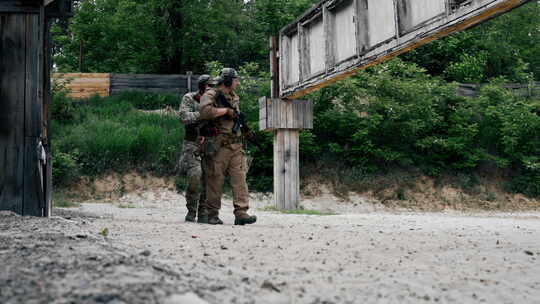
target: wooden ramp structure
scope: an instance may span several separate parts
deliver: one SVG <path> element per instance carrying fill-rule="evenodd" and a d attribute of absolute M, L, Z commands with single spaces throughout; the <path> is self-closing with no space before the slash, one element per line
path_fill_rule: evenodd
<path fill-rule="evenodd" d="M 49 134 L 48 130 L 51 99 L 50 92 L 50 75 L 51 65 L 49 27 L 51 19 L 65 17 L 71 14 L 71 0 L 1 0 L 0 5 L 0 210 L 9 210 L 22 215 L 43 216 L 50 215 L 51 207 L 52 173 Z"/>
<path fill-rule="evenodd" d="M 280 30 L 280 98 L 295 99 L 351 75 L 360 70 L 380 63 L 432 41 L 466 29 L 518 7 L 533 0 L 327 0 L 319 3 L 294 22 Z"/>
<path fill-rule="evenodd" d="M 260 102 L 261 107 L 283 103 L 297 103 L 296 99 L 354 74 L 360 70 L 381 63 L 432 41 L 466 29 L 502 14 L 533 0 L 324 0 L 315 5 L 296 20 L 282 29 L 277 37 L 272 39 L 271 46 L 272 96 L 271 102 Z M 312 117 L 306 119 L 312 112 L 298 113 L 294 111 L 312 111 L 312 107 L 285 106 L 280 108 L 296 109 L 288 115 L 279 117 L 304 117 L 304 121 L 311 121 L 301 126 L 291 127 L 274 119 L 270 126 L 265 115 L 260 123 L 260 129 L 274 132 L 274 196 L 276 207 L 283 209 L 298 209 L 299 197 L 299 175 L 298 142 L 299 130 L 312 128 Z"/>

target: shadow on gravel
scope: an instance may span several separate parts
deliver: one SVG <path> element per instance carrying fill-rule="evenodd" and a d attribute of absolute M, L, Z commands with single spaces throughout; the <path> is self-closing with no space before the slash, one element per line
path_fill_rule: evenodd
<path fill-rule="evenodd" d="M 96 215 L 67 210 L 55 210 L 55 217 L 49 218 L 22 217 L 10 212 L 0 212 L 0 259 L 2 263 L 0 274 L 0 297 L 2 303 L 148 303 L 174 303 L 176 299 L 187 297 L 193 302 L 206 303 L 198 296 L 205 296 L 212 286 L 211 279 L 200 275 L 194 275 L 179 268 L 175 269 L 153 260 L 150 251 L 138 252 L 134 254 L 113 246 L 107 239 L 96 232 L 91 232 L 85 227 Z"/>

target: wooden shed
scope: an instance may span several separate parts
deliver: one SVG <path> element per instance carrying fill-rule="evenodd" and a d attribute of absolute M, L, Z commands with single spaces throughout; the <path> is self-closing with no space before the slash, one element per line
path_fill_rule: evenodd
<path fill-rule="evenodd" d="M 49 30 L 52 19 L 71 16 L 72 0 L 0 0 L 0 210 L 9 210 L 23 215 L 42 216 L 49 216 L 51 208 L 52 173 L 49 134 L 48 130 L 51 100 L 50 87 L 50 77 L 51 63 Z"/>

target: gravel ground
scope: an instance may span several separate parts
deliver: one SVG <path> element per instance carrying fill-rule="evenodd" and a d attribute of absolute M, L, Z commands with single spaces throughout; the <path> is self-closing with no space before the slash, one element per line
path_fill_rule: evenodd
<path fill-rule="evenodd" d="M 50 219 L 26 218 L 4 213 L 0 216 L 0 303 L 378 303 L 540 303 L 540 213 L 501 214 L 417 213 L 378 211 L 324 216 L 316 215 L 292 215 L 254 210 L 259 220 L 254 226 L 232 226 L 233 218 L 229 201 L 221 214 L 226 225 L 218 226 L 183 223 L 186 209 L 171 201 L 161 204 L 133 205 L 101 203 L 84 203 L 79 209 L 57 210 L 57 216 Z"/>

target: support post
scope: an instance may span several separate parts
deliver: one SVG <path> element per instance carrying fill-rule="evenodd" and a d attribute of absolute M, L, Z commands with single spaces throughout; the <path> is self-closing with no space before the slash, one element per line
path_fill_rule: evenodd
<path fill-rule="evenodd" d="M 274 160 L 274 204 L 278 209 L 287 210 L 297 209 L 300 201 L 299 192 L 299 129 L 277 129 L 274 133 L 274 150 L 273 154 Z M 278 37 L 271 37 L 271 56 L 272 86 L 272 99 L 278 99 L 280 90 L 279 73 L 279 46 Z"/>
<path fill-rule="evenodd" d="M 277 37 L 272 37 L 270 43 L 270 59 L 272 78 L 272 92 L 271 99 L 262 98 L 260 101 L 261 112 L 260 123 L 261 129 L 266 130 L 270 130 L 274 132 L 274 147 L 273 151 L 274 161 L 274 203 L 277 208 L 283 210 L 292 210 L 298 208 L 300 201 L 299 147 L 299 135 L 300 129 L 307 128 L 312 124 L 312 108 L 310 103 L 306 101 L 284 100 L 280 99 L 279 45 Z"/>
<path fill-rule="evenodd" d="M 187 93 L 191 92 L 192 90 L 192 71 L 188 71 L 187 74 Z"/>
<path fill-rule="evenodd" d="M 274 201 L 277 208 L 281 210 L 291 210 L 298 209 L 300 198 L 299 190 L 300 188 L 299 165 L 299 129 L 279 129 L 275 132 L 274 141 Z"/>

